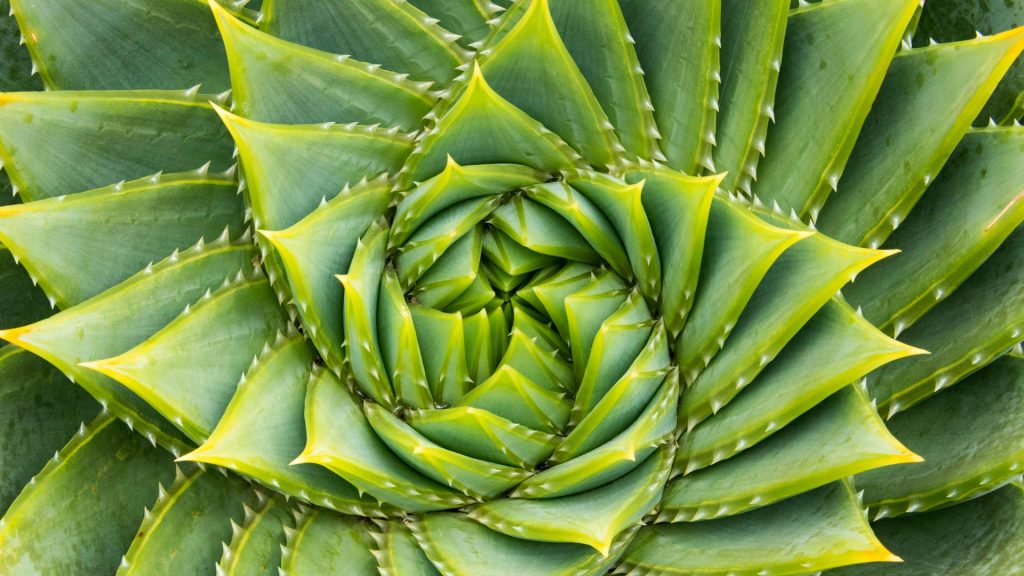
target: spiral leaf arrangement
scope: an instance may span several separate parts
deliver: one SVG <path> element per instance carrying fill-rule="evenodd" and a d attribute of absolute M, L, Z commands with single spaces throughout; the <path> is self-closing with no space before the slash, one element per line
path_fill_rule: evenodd
<path fill-rule="evenodd" d="M 826 0 L 809 4 L 778 0 L 444 0 L 208 0 L 9 0 L 26 55 L 4 34 L 8 89 L 34 88 L 19 57 L 50 91 L 0 93 L 0 155 L 16 197 L 0 209 L 0 336 L 10 344 L 0 350 L 0 571 L 5 574 L 492 575 L 669 574 L 703 576 L 1018 574 L 1024 549 L 1024 357 L 1024 139 L 1021 71 L 1013 64 L 1024 47 L 1023 7 L 963 0 Z M 987 31 L 962 41 L 962 21 Z"/>

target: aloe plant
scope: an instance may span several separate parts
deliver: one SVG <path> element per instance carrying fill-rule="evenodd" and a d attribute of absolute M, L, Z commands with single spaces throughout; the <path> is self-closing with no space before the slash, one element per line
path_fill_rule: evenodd
<path fill-rule="evenodd" d="M 0 572 L 7 574 L 267 574 L 496 575 L 645 574 L 773 576 L 806 574 L 1019 575 L 1024 546 L 1024 201 L 1024 129 L 1020 128 L 1024 4 L 966 0 L 841 0 L 794 4 L 787 0 L 262 0 L 10 0 L 0 112 L 0 155 L 14 195 L 0 211 L 0 393 Z"/>

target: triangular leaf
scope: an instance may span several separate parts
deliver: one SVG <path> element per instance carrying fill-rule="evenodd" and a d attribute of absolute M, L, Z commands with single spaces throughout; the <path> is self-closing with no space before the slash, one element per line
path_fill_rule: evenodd
<path fill-rule="evenodd" d="M 700 520 L 734 515 L 794 496 L 865 470 L 895 464 L 920 461 L 918 457 L 902 446 L 888 431 L 864 393 L 858 387 L 848 387 L 832 396 L 756 446 L 715 465 L 669 481 L 661 504 L 659 520 L 672 522 Z"/>
<path fill-rule="evenodd" d="M 755 378 L 810 318 L 833 297 L 838 290 L 865 268 L 889 255 L 893 252 L 858 248 L 839 243 L 820 234 L 814 234 L 785 252 L 766 275 L 733 329 L 724 331 L 729 337 L 728 343 L 697 378 L 684 397 L 681 409 L 688 423 L 703 419 L 717 411 Z"/>
<path fill-rule="evenodd" d="M 411 75 L 417 79 L 445 83 L 451 81 L 457 74 L 456 67 L 468 58 L 468 53 L 452 43 L 458 37 L 436 25 L 438 21 L 417 9 L 417 2 L 395 2 L 384 0 L 325 0 L 310 3 L 300 0 L 264 0 L 261 25 L 264 30 L 283 39 L 333 53 L 349 54 L 358 59 Z M 388 41 L 382 41 L 382 31 L 386 31 Z"/>
<path fill-rule="evenodd" d="M 197 468 L 184 474 L 179 470 L 174 482 L 165 490 L 161 489 L 156 502 L 150 507 L 118 569 L 118 576 L 173 576 L 179 574 L 196 574 L 208 569 L 221 555 L 221 543 L 230 537 L 233 522 L 243 518 L 243 504 L 255 505 L 257 495 L 240 479 Z"/>
<path fill-rule="evenodd" d="M 513 28 L 498 42 L 481 53 L 480 66 L 494 90 L 514 105 L 560 136 L 570 145 L 592 166 L 606 166 L 616 164 L 618 152 L 625 151 L 618 142 L 611 125 L 592 90 L 561 39 L 549 9 L 548 0 L 529 0 L 529 6 Z"/>
<path fill-rule="evenodd" d="M 620 568 L 643 573 L 652 572 L 684 576 L 754 576 L 760 574 L 800 574 L 844 565 L 868 562 L 892 562 L 900 560 L 884 548 L 871 531 L 850 485 L 845 482 L 837 482 L 769 507 L 739 516 L 697 523 L 658 524 L 641 528 L 625 553 Z"/>
<path fill-rule="evenodd" d="M 346 479 L 360 490 L 408 512 L 418 512 L 460 507 L 473 501 L 461 493 L 437 483 L 423 475 L 398 458 L 377 435 L 367 421 L 356 401 L 336 378 L 327 370 L 315 370 L 306 397 L 307 446 L 294 463 L 311 463 L 320 464 Z"/>
<path fill-rule="evenodd" d="M 214 239 L 231 230 L 238 232 L 243 228 L 243 206 L 237 195 L 233 174 L 209 175 L 204 168 L 194 172 L 152 177 L 71 195 L 0 208 L 0 239 L 39 282 L 49 297 L 63 308 L 77 304 L 121 282 L 150 263 L 175 250 L 185 250 L 202 238 Z"/>
<path fill-rule="evenodd" d="M 108 412 L 82 428 L 30 483 L 8 510 L 0 527 L 0 569 L 8 573 L 63 574 L 110 574 L 115 572 L 122 554 L 131 542 L 143 517 L 144 507 L 151 503 L 159 482 L 168 483 L 173 479 L 175 467 L 170 456 L 124 426 Z"/>
<path fill-rule="evenodd" d="M 606 558 L 591 547 L 579 544 L 539 542 L 512 537 L 492 530 L 460 513 L 434 513 L 420 516 L 410 526 L 417 541 L 428 557 L 442 573 L 451 576 L 506 576 L 510 567 L 515 567 L 515 574 L 522 576 L 572 576 L 582 573 L 602 573 L 615 562 L 633 531 L 626 532 Z"/>
<path fill-rule="evenodd" d="M 533 541 L 554 542 L 573 542 L 591 546 L 604 556 L 608 555 L 618 535 L 623 531 L 639 522 L 658 502 L 671 467 L 672 449 L 664 445 L 630 473 L 604 486 L 579 494 L 559 498 L 536 500 L 507 498 L 493 501 L 471 509 L 468 516 L 492 529 L 508 535 Z"/>
<path fill-rule="evenodd" d="M 206 297 L 141 344 L 116 357 L 83 363 L 88 367 L 117 380 L 151 405 L 195 442 L 204 442 L 216 426 L 235 391 L 237 380 L 264 344 L 273 339 L 275 332 L 285 330 L 287 319 L 266 279 L 260 276 L 235 282 Z"/>
<path fill-rule="evenodd" d="M 832 300 L 822 308 L 750 385 L 713 417 L 704 421 L 682 438 L 675 465 L 677 470 L 690 471 L 708 466 L 756 444 L 787 425 L 796 418 L 841 388 L 888 362 L 923 351 L 902 344 L 885 336 L 841 301 Z"/>
<path fill-rule="evenodd" d="M 249 238 L 236 244 L 224 239 L 175 254 L 156 265 L 147 268 L 115 287 L 81 304 L 34 324 L 0 332 L 1 337 L 44 358 L 82 386 L 116 415 L 153 441 L 158 441 L 173 452 L 179 453 L 186 448 L 178 432 L 144 401 L 119 383 L 79 364 L 120 354 L 146 340 L 209 290 L 245 270 L 252 270 L 253 251 Z"/>
<path fill-rule="evenodd" d="M 291 124 L 303 124 L 332 121 L 337 122 L 380 123 L 407 131 L 415 131 L 420 127 L 421 119 L 434 104 L 435 96 L 427 91 L 430 83 L 416 83 L 406 80 L 404 75 L 379 70 L 379 64 L 368 64 L 288 42 L 249 27 L 217 4 L 215 0 L 210 1 L 226 46 L 231 73 L 233 101 L 240 115 L 258 121 Z"/>
<path fill-rule="evenodd" d="M 182 89 L 202 83 L 215 92 L 227 89 L 229 82 L 223 47 L 212 18 L 204 2 L 193 0 L 35 0 L 28 2 L 15 0 L 12 7 L 34 62 L 47 87 L 51 89 Z"/>
<path fill-rule="evenodd" d="M 620 6 L 635 42 L 636 51 L 650 95 L 661 140 L 661 148 L 670 167 L 695 176 L 703 168 L 714 171 L 711 154 L 719 94 L 719 50 L 721 45 L 720 24 L 721 2 L 716 0 L 701 0 L 674 4 L 668 7 L 644 0 L 620 0 Z"/>
<path fill-rule="evenodd" d="M 919 0 L 840 0 L 813 4 L 805 4 L 791 13 L 786 26 L 785 55 L 779 78 L 774 109 L 777 120 L 767 139 L 767 153 L 760 164 L 753 192 L 765 201 L 776 201 L 786 210 L 796 210 L 802 217 L 821 205 L 836 185 L 906 27 L 919 5 Z"/>
<path fill-rule="evenodd" d="M 535 120 L 500 96 L 488 83 L 475 63 L 463 90 L 450 106 L 418 143 L 409 161 L 402 170 L 406 181 L 421 182 L 443 171 L 449 156 L 462 165 L 479 164 L 512 163 L 522 164 L 548 173 L 571 169 L 579 165 L 581 159 L 575 151 Z"/>
<path fill-rule="evenodd" d="M 151 175 L 158 172 L 185 172 L 211 161 L 211 171 L 226 170 L 232 164 L 230 137 L 207 101 L 214 97 L 187 91 L 121 91 L 8 93 L 0 96 L 0 157 L 16 191 L 27 200 L 36 200 L 80 192 Z"/>
<path fill-rule="evenodd" d="M 339 195 L 289 228 L 279 231 L 258 231 L 271 242 L 284 264 L 292 294 L 298 308 L 303 325 L 318 351 L 332 370 L 341 371 L 343 328 L 342 319 L 342 285 L 335 276 L 347 272 L 358 241 L 374 221 L 384 213 L 390 199 L 390 193 L 387 180 L 379 178 Z"/>
<path fill-rule="evenodd" d="M 1024 203 L 1020 184 L 1024 178 L 1024 163 L 1020 162 L 1020 151 L 1024 143 L 1024 128 L 990 128 L 970 131 L 904 224 L 886 241 L 886 246 L 901 249 L 901 254 L 867 270 L 844 293 L 851 303 L 862 306 L 866 317 L 888 332 L 901 332 L 951 293 L 975 271 L 1024 220 Z"/>
<path fill-rule="evenodd" d="M 878 246 L 885 241 L 912 209 L 961 139 L 1005 72 L 1024 48 L 1024 28 L 995 36 L 901 52 L 893 60 L 840 181 L 837 195 L 827 203 L 817 224 L 827 235 L 853 244 Z"/>
<path fill-rule="evenodd" d="M 235 393 L 215 429 L 200 447 L 185 455 L 182 459 L 222 466 L 249 477 L 275 490 L 311 503 L 351 514 L 368 515 L 380 514 L 376 503 L 362 496 L 350 485 L 324 469 L 310 464 L 289 464 L 306 444 L 304 415 L 306 391 L 312 365 L 312 350 L 300 335 L 292 333 L 281 335 L 261 353 L 239 382 Z"/>
<path fill-rule="evenodd" d="M 894 417 L 889 423 L 890 430 L 912 450 L 924 457 L 924 463 L 874 470 L 856 477 L 857 486 L 865 491 L 864 499 L 877 518 L 949 505 L 987 492 L 1018 476 L 1024 463 L 1024 420 L 1020 416 L 1024 408 L 1024 360 L 1004 356 L 976 373 L 958 386 L 935 396 L 909 410 Z"/>
<path fill-rule="evenodd" d="M 879 404 L 879 409 L 890 417 L 896 413 L 953 384 L 1004 353 L 1024 336 L 1024 261 L 1024 228 L 1018 227 L 984 264 L 951 296 L 932 309 L 900 337 L 903 341 L 929 351 L 931 355 L 899 360 L 876 371 L 868 379 L 869 391 Z"/>

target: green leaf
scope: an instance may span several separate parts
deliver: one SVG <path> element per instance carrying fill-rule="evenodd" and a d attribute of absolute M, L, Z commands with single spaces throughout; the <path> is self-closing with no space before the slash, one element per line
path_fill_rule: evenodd
<path fill-rule="evenodd" d="M 513 27 L 496 43 L 481 52 L 478 60 L 480 67 L 494 90 L 512 104 L 560 136 L 592 166 L 610 166 L 618 163 L 618 152 L 625 152 L 614 133 L 613 128 L 590 86 L 573 59 L 557 30 L 547 0 L 529 0 L 529 6 Z"/>
<path fill-rule="evenodd" d="M 568 183 L 597 205 L 611 221 L 623 242 L 639 289 L 651 304 L 657 303 L 662 289 L 661 260 L 655 235 L 646 211 L 642 199 L 645 183 L 630 184 L 598 173 L 582 173 L 568 180 Z M 677 255 L 673 252 L 665 255 L 669 257 Z"/>
<path fill-rule="evenodd" d="M 231 133 L 238 149 L 255 226 L 260 229 L 281 230 L 294 224 L 313 211 L 323 199 L 331 200 L 347 184 L 355 187 L 363 178 L 372 179 L 382 174 L 391 174 L 398 171 L 412 147 L 412 135 L 392 129 L 353 124 L 284 125 L 258 122 L 237 116 L 218 107 L 215 109 Z"/>
<path fill-rule="evenodd" d="M 178 455 L 187 447 L 176 430 L 145 402 L 119 383 L 79 364 L 118 355 L 141 343 L 167 324 L 210 289 L 242 270 L 251 270 L 254 255 L 249 239 L 245 238 L 238 243 L 230 243 L 225 236 L 212 243 L 174 254 L 157 265 L 149 266 L 119 285 L 81 304 L 31 325 L 0 331 L 0 337 L 42 357 L 79 384 L 117 416 L 151 440 L 159 442 Z"/>
<path fill-rule="evenodd" d="M 421 182 L 440 173 L 450 157 L 462 165 L 512 163 L 525 165 L 546 173 L 568 170 L 581 165 L 583 161 L 576 152 L 538 122 L 503 98 L 488 84 L 478 66 L 474 65 L 464 88 L 431 129 L 427 130 L 414 149 L 413 154 L 401 173 L 405 181 Z"/>
<path fill-rule="evenodd" d="M 509 574 L 509 567 L 515 567 L 516 576 L 571 576 L 579 574 L 599 574 L 605 572 L 615 561 L 634 531 L 628 531 L 614 545 L 608 556 L 604 557 L 592 548 L 582 544 L 540 542 L 513 537 L 494 531 L 459 513 L 434 513 L 420 516 L 409 525 L 418 543 L 433 563 L 445 576 L 504 576 Z"/>
<path fill-rule="evenodd" d="M 763 199 L 777 201 L 785 210 L 795 209 L 802 217 L 816 212 L 837 183 L 906 27 L 918 6 L 919 0 L 838 0 L 804 6 L 791 13 L 787 24 L 783 65 L 780 73 L 775 106 L 776 125 L 768 134 L 766 155 L 760 164 L 753 192 Z"/>
<path fill-rule="evenodd" d="M 32 323 L 53 314 L 49 301 L 43 291 L 34 285 L 28 272 L 15 261 L 12 253 L 4 248 L 0 248 L 0 320 L 0 327 L 14 327 Z"/>
<path fill-rule="evenodd" d="M 244 521 L 241 525 L 231 520 L 232 534 L 230 543 L 224 549 L 221 557 L 217 564 L 217 574 L 224 576 L 279 576 L 277 571 L 282 553 L 280 544 L 285 541 L 284 527 L 293 527 L 290 512 L 290 507 L 282 497 L 276 496 L 263 497 L 262 505 L 254 509 L 243 503 Z"/>
<path fill-rule="evenodd" d="M 507 235 L 513 240 L 533 252 L 566 259 L 582 261 L 597 264 L 601 262 L 600 258 L 583 236 L 559 214 L 540 203 L 518 195 L 495 209 L 488 223 Z"/>
<path fill-rule="evenodd" d="M 527 167 L 513 164 L 487 164 L 462 166 L 449 156 L 442 172 L 424 182 L 405 194 L 397 208 L 391 233 L 390 246 L 399 246 L 407 242 L 411 235 L 435 215 L 467 200 L 500 194 L 543 181 L 547 175 Z"/>
<path fill-rule="evenodd" d="M 21 36 L 16 19 L 12 17 L 3 18 L 3 14 L 8 14 L 10 7 L 10 0 L 0 0 L 0 63 L 0 91 L 27 90 L 42 90 L 42 81 L 32 71 L 32 63 L 28 52 L 19 41 Z M 0 184 L 0 195 L 3 191 Z"/>
<path fill-rule="evenodd" d="M 151 503 L 158 482 L 169 482 L 174 476 L 174 465 L 167 453 L 148 444 L 144 438 L 123 426 L 109 413 L 104 413 L 79 432 L 43 469 L 17 498 L 0 523 L 0 569 L 9 574 L 44 574 L 58 576 L 113 573 L 143 518 L 143 507 Z"/>
<path fill-rule="evenodd" d="M 582 377 L 587 364 L 583 361 L 590 353 L 590 347 L 601 325 L 625 300 L 629 293 L 625 283 L 612 273 L 580 264 L 570 264 L 542 282 L 529 286 L 530 290 L 540 304 L 538 310 L 545 311 L 566 344 L 574 358 L 582 360 L 572 369 L 579 370 L 579 375 L 574 384 Z"/>
<path fill-rule="evenodd" d="M 436 98 L 428 90 L 430 83 L 415 83 L 406 79 L 404 75 L 381 71 L 377 63 L 368 64 L 354 60 L 345 55 L 335 55 L 282 40 L 248 26 L 211 0 L 211 5 L 226 46 L 231 74 L 233 102 L 239 114 L 252 120 L 288 124 L 303 124 L 332 121 L 337 122 L 379 123 L 405 131 L 414 131 L 420 128 L 421 119 L 432 107 Z"/>
<path fill-rule="evenodd" d="M 426 408 L 434 406 L 431 391 L 426 376 L 412 315 L 394 270 L 385 269 L 380 281 L 378 305 L 376 317 L 379 342 L 384 364 L 399 404 L 417 408 Z M 354 345 L 360 341 L 356 340 L 350 343 Z"/>
<path fill-rule="evenodd" d="M 230 137 L 207 101 L 218 97 L 198 94 L 195 90 L 180 91 L 122 91 L 9 93 L 0 95 L 0 157 L 16 191 L 28 201 L 76 193 L 117 183 L 123 179 L 138 179 L 161 171 L 184 172 L 209 162 L 213 171 L 227 170 L 232 163 Z"/>
<path fill-rule="evenodd" d="M 782 254 L 796 243 L 810 235 L 804 231 L 793 231 L 773 226 L 765 222 L 740 205 L 715 197 L 711 205 L 695 295 L 691 297 L 693 305 L 676 343 L 676 357 L 682 373 L 687 382 L 692 382 L 723 345 L 727 327 L 734 326 L 764 276 Z"/>
<path fill-rule="evenodd" d="M 959 386 L 932 397 L 904 413 L 899 414 L 889 421 L 890 431 L 925 460 L 921 463 L 870 471 L 856 477 L 856 485 L 865 491 L 864 499 L 877 518 L 945 506 L 983 494 L 1019 476 L 1024 465 L 1024 421 L 1020 418 L 1024 405 L 1024 360 L 1006 356 L 977 372 Z"/>
<path fill-rule="evenodd" d="M 469 517 L 496 531 L 515 537 L 534 541 L 584 544 L 592 547 L 606 557 L 619 534 L 637 523 L 657 505 L 671 466 L 673 449 L 666 445 L 650 456 L 639 466 L 626 475 L 604 486 L 579 494 L 557 498 L 536 500 L 508 498 L 492 501 L 469 510 Z"/>
<path fill-rule="evenodd" d="M 834 296 L 839 289 L 864 269 L 893 252 L 859 248 L 839 243 L 820 234 L 814 234 L 785 252 L 766 275 L 737 322 L 734 330 L 724 329 L 730 341 L 696 379 L 683 398 L 681 409 L 687 419 L 688 427 L 716 412 L 751 382 L 808 320 Z"/>
<path fill-rule="evenodd" d="M 458 405 L 486 410 L 521 425 L 544 432 L 556 433 L 564 427 L 568 420 L 571 404 L 564 393 L 549 390 L 531 380 L 508 365 L 503 365 L 488 378 L 467 394 L 459 401 Z"/>
<path fill-rule="evenodd" d="M 460 38 L 454 39 L 462 46 L 468 48 L 485 37 L 489 29 L 488 21 L 502 8 L 488 0 L 470 0 L 462 2 L 451 2 L 447 0 L 409 0 L 410 4 L 434 18 L 438 18 L 440 27 L 453 33 L 458 34 Z"/>
<path fill-rule="evenodd" d="M 677 372 L 671 372 L 648 405 L 632 424 L 607 443 L 576 458 L 550 467 L 528 478 L 513 492 L 512 497 L 535 498 L 551 498 L 575 494 L 604 485 L 628 473 L 634 469 L 661 445 L 670 440 L 675 430 L 679 389 L 679 381 Z"/>
<path fill-rule="evenodd" d="M 633 274 L 627 253 L 613 225 L 599 208 L 584 195 L 564 182 L 552 182 L 526 188 L 524 192 L 528 198 L 537 202 L 556 212 L 578 232 L 609 267 L 619 276 L 626 279 L 633 279 Z M 512 239 L 500 232 L 493 232 L 494 243 L 503 248 L 502 238 Z M 506 251 L 524 250 L 523 246 L 513 240 Z M 527 249 L 526 254 L 533 253 Z M 494 259 L 489 253 L 489 258 Z"/>
<path fill-rule="evenodd" d="M 117 572 L 118 576 L 198 574 L 208 570 L 220 557 L 222 547 L 217 545 L 230 537 L 233 521 L 243 518 L 243 504 L 255 504 L 256 494 L 240 479 L 220 475 L 197 467 L 186 474 L 178 470 L 174 481 L 166 491 L 161 483 L 158 498 L 151 508 L 147 508 L 141 525 Z"/>
<path fill-rule="evenodd" d="M 374 552 L 381 574 L 408 576 L 440 576 L 440 574 L 421 549 L 408 527 L 400 521 L 392 521 L 385 524 L 383 534 L 372 533 L 379 548 Z"/>
<path fill-rule="evenodd" d="M 719 53 L 721 45 L 721 2 L 712 0 L 700 0 L 675 4 L 670 8 L 645 0 L 619 0 L 633 39 L 638 58 L 651 99 L 664 153 L 668 166 L 695 176 L 703 168 L 714 171 L 711 155 L 715 129 L 715 118 L 719 105 Z"/>
<path fill-rule="evenodd" d="M 305 501 L 347 513 L 362 515 L 380 514 L 375 502 L 358 494 L 357 490 L 340 478 L 317 466 L 306 464 L 289 464 L 306 445 L 305 400 L 312 362 L 312 350 L 299 334 L 282 334 L 259 355 L 240 380 L 236 391 L 215 429 L 200 447 L 180 459 L 222 466 L 254 479 L 274 490 Z"/>
<path fill-rule="evenodd" d="M 991 2 L 987 0 L 933 0 L 923 9 L 914 40 L 915 45 L 925 46 L 931 37 L 940 42 L 948 42 L 969 39 L 979 33 L 987 35 L 998 33 L 1024 25 L 1024 5 L 1014 2 Z M 1016 108 L 1019 119 L 1020 94 L 1024 93 L 1024 62 L 1019 61 L 1014 64 L 976 120 L 977 125 L 987 124 L 990 118 L 1006 118 Z"/>
<path fill-rule="evenodd" d="M 995 36 L 901 52 L 895 57 L 851 155 L 836 195 L 826 206 L 817 225 L 831 237 L 854 244 L 878 246 L 891 234 L 913 208 L 962 138 L 1003 75 L 1024 48 L 1023 28 Z M 812 206 L 811 217 L 817 215 Z"/>
<path fill-rule="evenodd" d="M 319 352 L 332 370 L 340 372 L 343 336 L 342 309 L 342 285 L 335 276 L 347 272 L 359 239 L 376 219 L 384 213 L 390 199 L 389 183 L 383 178 L 379 178 L 338 195 L 289 228 L 279 231 L 258 230 L 260 234 L 271 242 L 284 264 L 290 287 L 304 327 Z"/>
<path fill-rule="evenodd" d="M 661 293 L 658 301 L 669 332 L 674 336 L 681 331 L 690 312 L 700 273 L 714 191 L 722 183 L 721 176 L 694 178 L 673 171 L 656 168 L 629 172 L 626 176 L 627 183 L 642 179 L 643 185 L 641 199 L 651 227 L 660 261 Z"/>
<path fill-rule="evenodd" d="M 378 337 L 379 325 L 377 321 L 379 290 L 381 286 L 380 279 L 384 270 L 387 230 L 381 223 L 374 223 L 366 233 L 356 243 L 349 273 L 337 276 L 344 289 L 344 310 L 343 317 L 345 336 L 348 343 L 346 358 L 357 387 L 368 397 L 389 407 L 394 404 L 393 389 L 390 382 L 390 374 L 385 368 Z"/>
<path fill-rule="evenodd" d="M 961 505 L 931 512 L 882 521 L 872 525 L 879 538 L 905 561 L 900 564 L 875 565 L 837 570 L 828 574 L 838 576 L 934 576 L 939 573 L 954 574 L 961 576 L 989 576 L 995 574 L 1010 574 L 1019 569 L 1021 556 L 1024 552 L 1020 535 L 1024 528 L 1024 492 L 1019 485 L 1010 485 L 995 493 Z"/>
<path fill-rule="evenodd" d="M 557 443 L 558 437 L 523 426 L 483 409 L 470 407 L 455 407 L 435 410 L 413 410 L 408 412 L 408 423 L 418 432 L 439 445 L 472 457 L 502 464 L 524 468 L 532 468 L 549 456 Z"/>
<path fill-rule="evenodd" d="M 807 412 L 774 435 L 743 452 L 715 465 L 669 481 L 660 509 L 659 520 L 672 522 L 700 520 L 734 515 L 788 498 L 869 469 L 921 460 L 892 437 L 864 393 L 857 387 L 847 387 Z"/>
<path fill-rule="evenodd" d="M 713 158 L 717 170 L 727 172 L 721 186 L 727 190 L 741 189 L 749 193 L 760 157 L 763 152 L 769 121 L 774 119 L 774 100 L 782 60 L 786 26 L 789 13 L 789 2 L 782 0 L 751 2 L 747 0 L 722 0 L 721 21 L 723 43 L 721 49 L 721 110 L 719 114 Z"/>
<path fill-rule="evenodd" d="M 419 512 L 457 507 L 471 503 L 471 499 L 424 476 L 397 457 L 377 435 L 366 419 L 361 408 L 338 380 L 327 370 L 314 370 L 306 396 L 306 421 L 307 443 L 305 450 L 293 463 L 313 463 L 322 465 L 344 478 L 359 489 L 385 502 L 408 512 Z"/>
<path fill-rule="evenodd" d="M 475 226 L 472 230 L 463 235 L 450 246 L 410 288 L 409 293 L 417 302 L 433 309 L 444 309 L 469 288 L 481 273 L 480 262 L 482 242 L 481 226 Z M 513 241 L 508 243 L 518 246 Z"/>
<path fill-rule="evenodd" d="M 495 353 L 495 347 L 492 342 L 492 334 L 490 329 L 489 310 L 483 308 L 470 315 L 463 311 L 464 323 L 463 321 L 467 366 L 470 377 L 474 383 L 481 383 L 491 376 L 499 360 Z M 494 294 L 483 280 L 483 287 L 487 291 L 481 296 L 486 296 L 489 301 Z M 480 280 L 479 275 L 472 286 L 459 299 L 465 298 L 474 288 Z M 454 304 L 459 304 L 457 300 Z"/>
<path fill-rule="evenodd" d="M 501 202 L 501 197 L 496 195 L 487 195 L 464 201 L 434 216 L 412 234 L 406 243 L 398 247 L 395 261 L 398 277 L 403 286 L 410 287 L 440 259 L 444 253 L 463 236 L 469 234 L 479 235 L 479 231 L 474 231 L 479 223 L 489 216 Z M 472 250 L 470 256 L 477 256 L 476 250 Z"/>
<path fill-rule="evenodd" d="M 80 193 L 0 208 L 0 239 L 38 282 L 51 300 L 63 308 L 80 303 L 121 282 L 150 263 L 174 250 L 185 250 L 203 238 L 213 239 L 230 230 L 240 231 L 243 227 L 243 207 L 237 195 L 233 173 L 209 175 L 205 167 L 193 172 L 152 177 Z"/>
<path fill-rule="evenodd" d="M 564 438 L 551 458 L 552 462 L 564 462 L 603 444 L 621 432 L 637 418 L 660 387 L 670 369 L 670 356 L 667 337 L 663 324 L 656 323 L 645 346 L 622 376 L 616 381 L 593 408 Z"/>
<path fill-rule="evenodd" d="M 285 330 L 287 319 L 266 279 L 261 277 L 239 279 L 200 299 L 197 303 L 141 344 L 115 357 L 81 364 L 117 380 L 152 406 L 195 442 L 201 443 L 209 437 L 235 392 L 238 377 L 245 372 L 252 359 L 277 332 Z"/>
<path fill-rule="evenodd" d="M 336 514 L 328 510 L 314 508 L 301 513 L 297 520 L 295 529 L 285 528 L 287 539 L 282 556 L 280 573 L 289 576 L 320 576 L 326 574 L 343 574 L 355 576 L 378 576 L 377 565 L 371 550 L 374 545 L 370 525 L 360 519 Z"/>
<path fill-rule="evenodd" d="M 115 90 L 120 89 L 182 89 L 202 83 L 210 90 L 219 91 L 229 88 L 228 72 L 219 35 L 205 2 L 193 0 L 12 0 L 11 4 L 35 66 L 48 89 L 76 90 L 81 89 Z"/>
<path fill-rule="evenodd" d="M 535 340 L 519 329 L 513 326 L 509 340 L 498 366 L 507 365 L 519 372 L 531 380 L 550 390 L 557 391 L 573 389 L 573 375 L 572 368 L 569 362 L 558 355 L 555 349 L 547 346 L 539 340 Z"/>
<path fill-rule="evenodd" d="M 1024 281 L 1024 228 L 1019 227 L 952 296 L 933 308 L 901 336 L 903 341 L 929 351 L 929 356 L 903 359 L 881 368 L 868 378 L 870 393 L 879 402 L 879 409 L 890 417 L 942 389 L 954 384 L 967 375 L 982 367 L 1020 341 L 1024 332 Z"/>
<path fill-rule="evenodd" d="M 658 147 L 658 134 L 654 119 L 653 109 L 636 52 L 619 4 L 613 0 L 594 2 L 586 0 L 548 0 L 551 16 L 566 48 L 613 125 L 626 154 L 641 159 L 666 160 Z"/>
<path fill-rule="evenodd" d="M 425 373 L 433 397 L 440 403 L 450 405 L 458 402 L 465 393 L 472 382 L 469 377 L 462 315 L 458 313 L 451 314 L 423 306 L 411 306 L 411 313 L 422 356 Z"/>
<path fill-rule="evenodd" d="M 590 342 L 584 345 L 576 336 L 575 323 L 570 324 L 571 343 L 573 352 L 580 348 L 590 352 L 579 358 L 574 358 L 574 366 L 582 366 L 580 383 L 573 406 L 573 421 L 578 422 L 587 416 L 598 405 L 619 379 L 626 374 L 634 360 L 643 351 L 654 328 L 654 319 L 639 292 L 633 290 L 617 309 L 602 322 Z M 567 299 L 566 306 L 570 314 L 574 311 L 569 305 L 572 300 Z M 576 319 L 571 314 L 570 322 Z"/>
<path fill-rule="evenodd" d="M 378 404 L 366 403 L 364 409 L 367 419 L 377 434 L 392 451 L 408 464 L 439 483 L 444 483 L 474 498 L 493 498 L 515 486 L 530 473 L 524 470 L 476 459 L 438 445 L 421 435 L 412 427 Z"/>
<path fill-rule="evenodd" d="M 1024 220 L 1024 204 L 1020 184 L 1024 176 L 1024 166 L 1020 161 L 1020 151 L 1024 143 L 1024 130 L 1017 128 L 994 128 L 969 131 L 934 183 L 916 206 L 905 224 L 890 236 L 885 245 L 901 249 L 901 254 L 868 269 L 843 292 L 851 303 L 862 306 L 866 317 L 887 332 L 900 332 L 953 292 L 989 257 Z"/>
<path fill-rule="evenodd" d="M 641 528 L 625 553 L 619 568 L 626 571 L 693 576 L 753 576 L 766 573 L 780 575 L 801 574 L 844 565 L 876 561 L 893 562 L 900 560 L 885 549 L 872 533 L 850 485 L 846 482 L 837 482 L 766 508 L 739 516 L 695 523 L 658 524 Z"/>
<path fill-rule="evenodd" d="M 69 381 L 55 368 L 40 358 L 9 344 L 0 350 L 0 430 L 4 431 L 0 439 L 0 469 L 4 470 L 0 482 L 0 517 L 31 478 L 76 431 L 83 422 L 91 420 L 99 410 L 97 404 L 79 387 Z"/>
<path fill-rule="evenodd" d="M 717 414 L 699 424 L 681 439 L 675 465 L 677 470 L 688 472 L 711 465 L 756 444 L 782 428 L 829 396 L 884 364 L 922 351 L 888 338 L 841 301 L 833 299 L 816 314 L 752 383 Z"/>
<path fill-rule="evenodd" d="M 446 84 L 457 75 L 456 67 L 468 59 L 469 53 L 452 42 L 459 37 L 436 25 L 438 21 L 417 9 L 414 2 L 392 2 L 384 0 L 324 1 L 311 3 L 300 0 L 264 0 L 261 28 L 283 39 L 333 53 L 348 54 L 365 62 L 378 63 L 388 69 L 409 74 L 417 79 Z M 386 33 L 388 41 L 382 41 L 381 33 Z"/>

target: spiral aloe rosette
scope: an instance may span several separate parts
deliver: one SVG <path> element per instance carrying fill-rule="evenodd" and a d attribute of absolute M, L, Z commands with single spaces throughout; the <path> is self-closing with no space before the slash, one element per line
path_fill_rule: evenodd
<path fill-rule="evenodd" d="M 807 574 L 1015 574 L 1024 548 L 1023 431 L 1024 170 L 1017 57 L 1024 47 L 1021 6 L 978 11 L 972 0 L 850 0 L 791 6 L 789 1 L 481 0 L 199 2 L 194 0 L 12 0 L 12 8 L 35 70 L 52 92 L 0 93 L 0 156 L 21 202 L 0 208 L 3 331 L 0 477 L 0 568 L 11 574 L 492 574 Z M 955 26 L 966 20 L 985 28 L 987 36 L 961 41 Z M 916 23 L 945 43 L 911 47 Z M 981 110 L 1000 121 L 972 128 Z"/>

